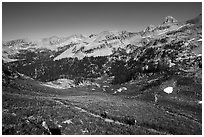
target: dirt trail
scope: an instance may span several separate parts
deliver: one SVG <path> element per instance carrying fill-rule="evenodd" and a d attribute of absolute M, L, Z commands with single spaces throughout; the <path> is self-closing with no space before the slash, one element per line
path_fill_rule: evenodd
<path fill-rule="evenodd" d="M 171 111 L 167 110 L 169 109 L 161 106 L 158 106 L 156 107 L 164 111 L 168 114 L 176 117 L 180 117 L 186 119 L 195 123 L 198 124 L 199 127 L 202 127 L 202 123 L 198 122 L 199 121 L 191 116 L 177 113 L 169 112 Z"/>
<path fill-rule="evenodd" d="M 105 118 L 97 114 L 95 114 L 91 112 L 89 112 L 89 111 L 82 108 L 74 105 L 72 104 L 74 108 L 80 111 L 80 112 L 88 114 L 94 117 L 99 118 L 105 121 L 105 122 L 112 123 L 125 126 L 130 126 L 129 124 L 118 121 L 112 120 L 114 119 L 106 118 Z M 166 132 L 160 131 L 157 130 L 152 128 L 142 127 L 143 128 L 144 128 L 150 132 L 157 133 L 157 134 L 170 135 L 170 134 Z M 54 101 L 66 107 L 70 107 L 70 105 L 66 105 L 66 104 L 58 100 L 54 99 L 53 101 Z M 137 124 L 136 122 L 134 126 L 140 127 L 142 126 L 137 125 Z"/>
<path fill-rule="evenodd" d="M 85 113 L 94 117 L 99 118 L 103 120 L 104 120 L 104 122 L 112 123 L 124 126 L 135 126 L 146 129 L 147 131 L 158 134 L 165 134 L 163 135 L 170 134 L 164 131 L 159 131 L 155 129 L 147 127 L 141 126 L 136 123 L 134 125 L 130 125 L 126 123 L 120 121 L 116 121 L 110 118 L 105 118 L 100 115 L 96 114 L 93 113 L 80 107 L 75 104 L 71 102 L 70 101 L 68 105 L 66 102 L 70 100 L 68 99 L 63 99 L 59 97 L 53 97 L 37 96 L 24 95 L 7 93 L 5 94 L 10 94 L 14 96 L 18 96 L 31 99 L 46 99 L 55 102 L 60 105 L 67 107 L 72 107 L 82 113 Z M 164 111 L 170 115 L 177 117 L 181 117 L 194 122 L 194 123 L 198 124 L 199 127 L 202 127 L 202 124 L 197 121 L 197 120 L 190 117 L 175 113 L 171 112 L 167 109 L 163 107 L 155 106 L 158 108 Z M 61 101 L 62 100 L 64 101 Z"/>

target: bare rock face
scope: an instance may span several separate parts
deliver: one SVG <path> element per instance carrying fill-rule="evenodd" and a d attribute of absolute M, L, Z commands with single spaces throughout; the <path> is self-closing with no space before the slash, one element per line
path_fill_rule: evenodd
<path fill-rule="evenodd" d="M 154 30 L 155 28 L 155 26 L 153 25 L 149 25 L 145 30 L 145 32 L 150 32 Z"/>
<path fill-rule="evenodd" d="M 173 23 L 178 21 L 173 17 L 171 16 L 167 16 L 165 19 L 165 22 L 164 20 L 163 24 L 168 23 Z"/>

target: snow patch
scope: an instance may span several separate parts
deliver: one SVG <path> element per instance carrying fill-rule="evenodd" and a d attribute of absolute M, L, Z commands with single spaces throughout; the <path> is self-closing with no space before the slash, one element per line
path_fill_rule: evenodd
<path fill-rule="evenodd" d="M 172 93 L 173 91 L 173 87 L 168 87 L 163 90 L 163 91 L 168 94 Z"/>
<path fill-rule="evenodd" d="M 81 128 L 81 131 L 84 135 L 84 133 L 88 133 L 89 131 L 87 129 L 83 130 Z"/>
<path fill-rule="evenodd" d="M 44 83 L 40 84 L 46 86 L 53 88 L 60 89 L 65 89 L 73 87 L 75 87 L 74 82 L 73 80 L 65 79 L 58 79 L 59 80 Z"/>
<path fill-rule="evenodd" d="M 108 56 L 112 54 L 112 48 L 101 48 L 103 49 L 98 49 L 93 51 L 92 53 L 86 55 L 89 57 L 91 56 L 95 57 L 104 56 Z"/>
<path fill-rule="evenodd" d="M 202 101 L 198 101 L 198 104 L 202 104 Z"/>
<path fill-rule="evenodd" d="M 60 89 L 66 89 L 74 87 L 78 87 L 91 86 L 95 86 L 100 88 L 100 85 L 97 83 L 92 82 L 85 80 L 81 81 L 77 86 L 74 81 L 69 79 L 57 79 L 59 80 L 43 83 L 41 83 L 41 85 L 53 88 Z"/>
<path fill-rule="evenodd" d="M 173 63 L 170 62 L 169 65 L 169 67 L 175 66 L 177 64 Z"/>
<path fill-rule="evenodd" d="M 64 121 L 61 123 L 66 124 L 72 124 L 73 123 L 71 119 Z"/>
<path fill-rule="evenodd" d="M 110 122 L 111 123 L 115 121 L 111 119 L 106 119 L 103 121 L 108 122 Z"/>
<path fill-rule="evenodd" d="M 119 92 L 119 93 L 125 90 L 126 92 L 127 88 L 126 87 L 122 87 L 118 89 L 112 94 L 115 94 Z"/>
<path fill-rule="evenodd" d="M 193 38 L 189 40 L 187 41 L 190 42 L 194 40 L 196 38 Z"/>
<path fill-rule="evenodd" d="M 109 86 L 108 85 L 104 85 L 103 88 L 108 88 Z"/>
<path fill-rule="evenodd" d="M 74 48 L 75 47 L 72 47 L 68 49 L 58 56 L 54 58 L 54 62 L 56 60 L 61 60 L 59 59 L 72 57 L 74 56 L 74 53 L 72 52 Z"/>
<path fill-rule="evenodd" d="M 41 85 L 53 88 L 60 89 L 66 89 L 66 88 L 59 86 L 57 86 L 53 84 L 41 84 Z"/>
<path fill-rule="evenodd" d="M 96 83 L 92 83 L 92 85 L 94 85 L 99 88 L 101 87 L 100 84 Z"/>
<path fill-rule="evenodd" d="M 21 73 L 17 72 L 18 74 L 26 79 L 29 79 L 34 80 L 34 79 Z"/>

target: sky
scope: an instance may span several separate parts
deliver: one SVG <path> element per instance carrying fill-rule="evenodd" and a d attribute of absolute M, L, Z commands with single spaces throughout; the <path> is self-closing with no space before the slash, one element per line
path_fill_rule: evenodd
<path fill-rule="evenodd" d="M 148 2 L 141 3 L 137 2 L 114 2 L 112 3 L 108 2 L 98 3 L 100 2 L 92 3 L 88 2 L 84 3 L 80 2 L 76 3 L 66 2 L 65 3 L 59 2 L 54 2 L 50 3 L 44 2 L 45 3 L 39 2 L 23 2 L 25 3 L 19 2 L 18 3 L 12 2 L 2 2 L 2 37 L 3 41 L 5 41 L 22 38 L 27 38 L 32 40 L 36 40 L 53 36 L 65 37 L 74 34 L 81 34 L 85 36 L 89 36 L 91 34 L 96 34 L 108 30 L 126 30 L 132 32 L 136 32 L 140 31 L 144 29 L 151 24 L 156 26 L 162 24 L 166 16 L 172 16 L 179 21 L 185 21 L 193 18 L 199 15 L 202 11 L 202 2 L 195 2 L 167 3 L 168 2 L 160 3 L 156 2 L 152 3 Z"/>

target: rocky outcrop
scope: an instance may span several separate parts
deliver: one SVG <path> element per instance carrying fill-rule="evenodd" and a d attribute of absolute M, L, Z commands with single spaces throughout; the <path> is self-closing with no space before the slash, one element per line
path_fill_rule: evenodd
<path fill-rule="evenodd" d="M 154 25 L 150 25 L 143 31 L 146 32 L 150 32 L 154 30 L 155 28 L 155 26 Z"/>
<path fill-rule="evenodd" d="M 178 21 L 173 17 L 172 16 L 168 16 L 164 19 L 166 20 L 162 23 L 164 24 L 169 23 L 174 23 Z"/>

